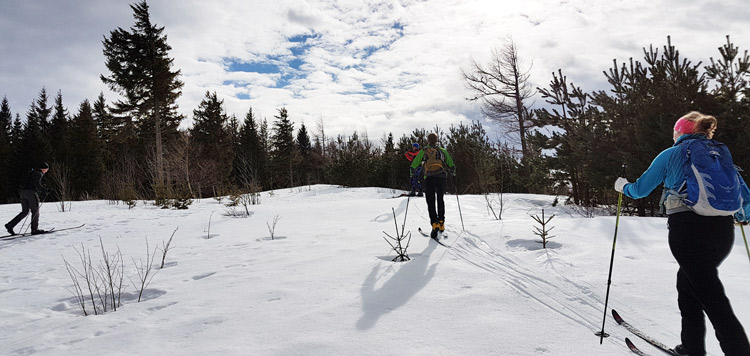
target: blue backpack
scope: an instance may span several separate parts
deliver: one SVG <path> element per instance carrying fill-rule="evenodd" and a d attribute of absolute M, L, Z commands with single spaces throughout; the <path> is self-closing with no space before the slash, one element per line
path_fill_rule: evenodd
<path fill-rule="evenodd" d="M 739 173 L 733 163 L 732 157 L 726 145 L 711 139 L 688 139 L 681 144 L 683 153 L 687 159 L 683 168 L 686 181 L 681 192 L 688 194 L 683 200 L 685 204 L 699 215 L 708 216 L 729 216 L 739 211 L 742 206 L 741 186 Z"/>

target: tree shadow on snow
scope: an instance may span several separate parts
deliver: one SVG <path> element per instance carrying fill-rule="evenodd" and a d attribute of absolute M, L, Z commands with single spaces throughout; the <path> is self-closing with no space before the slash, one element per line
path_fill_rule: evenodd
<path fill-rule="evenodd" d="M 543 245 L 542 245 L 541 241 L 517 239 L 513 240 L 510 240 L 506 242 L 507 247 L 524 249 L 530 251 L 534 251 L 543 249 Z M 562 247 L 562 244 L 552 241 L 548 241 L 546 249 L 558 249 Z"/>
<path fill-rule="evenodd" d="M 429 265 L 430 255 L 436 248 L 437 244 L 431 241 L 425 249 L 409 262 L 394 264 L 389 264 L 388 270 L 399 268 L 392 276 L 377 289 L 375 289 L 378 278 L 378 273 L 382 270 L 381 264 L 375 265 L 364 282 L 361 289 L 363 314 L 356 325 L 359 330 L 369 330 L 376 324 L 380 317 L 404 305 L 414 296 L 427 285 L 434 276 L 437 264 Z"/>
<path fill-rule="evenodd" d="M 394 211 L 396 216 L 399 216 L 406 210 L 407 200 L 402 200 L 399 204 L 397 208 L 390 212 L 382 214 L 378 216 L 371 220 L 371 222 L 389 222 L 393 221 L 394 215 Z"/>

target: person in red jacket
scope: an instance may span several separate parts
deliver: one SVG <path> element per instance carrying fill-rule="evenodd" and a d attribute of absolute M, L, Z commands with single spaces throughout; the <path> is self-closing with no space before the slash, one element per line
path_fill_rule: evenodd
<path fill-rule="evenodd" d="M 408 196 L 423 196 L 422 184 L 421 177 L 421 172 L 422 168 L 420 165 L 417 169 L 420 174 L 412 175 L 410 184 L 411 186 L 411 190 Z M 420 149 L 420 145 L 417 143 L 413 143 L 411 150 L 404 153 L 409 162 L 412 162 L 419 153 Z"/>

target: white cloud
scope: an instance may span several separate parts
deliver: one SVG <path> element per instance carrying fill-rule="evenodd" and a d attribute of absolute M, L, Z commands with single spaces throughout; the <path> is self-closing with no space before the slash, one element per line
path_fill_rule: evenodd
<path fill-rule="evenodd" d="M 500 46 L 505 38 L 512 37 L 531 70 L 534 86 L 545 86 L 559 67 L 569 80 L 589 91 L 607 88 L 602 71 L 631 57 L 641 61 L 643 48 L 653 44 L 661 50 L 669 34 L 680 52 L 694 62 L 707 62 L 729 33 L 743 51 L 748 48 L 750 10 L 741 1 L 709 2 L 651 1 L 641 0 L 604 2 L 588 0 L 510 2 L 493 0 L 310 1 L 298 0 L 264 1 L 224 0 L 219 2 L 151 0 L 152 22 L 165 27 L 175 63 L 185 84 L 180 102 L 181 112 L 189 118 L 207 91 L 215 91 L 224 99 L 227 112 L 242 118 L 250 107 L 259 115 L 272 120 L 279 107 L 287 107 L 294 122 L 304 121 L 312 130 L 316 121 L 323 117 L 328 133 L 349 135 L 355 130 L 368 133 L 374 139 L 391 130 L 397 136 L 417 128 L 445 127 L 479 117 L 477 104 L 463 100 L 469 96 L 459 74 L 473 58 L 482 63 L 487 60 L 493 46 Z M 85 98 L 94 99 L 101 90 L 109 100 L 115 97 L 99 80 L 99 74 L 106 74 L 100 41 L 117 27 L 129 28 L 133 22 L 131 9 L 120 0 L 87 1 L 5 1 L 0 16 L 0 53 L 0 95 L 7 95 L 14 112 L 24 113 L 43 85 L 51 93 L 61 90 L 69 111 Z M 249 62 L 264 62 L 274 57 L 282 67 L 282 73 L 227 72 L 227 59 Z M 293 54 L 302 49 L 300 70 L 286 66 Z M 306 35 L 304 43 L 288 41 L 292 37 Z M 288 81 L 286 87 L 275 87 Z"/>

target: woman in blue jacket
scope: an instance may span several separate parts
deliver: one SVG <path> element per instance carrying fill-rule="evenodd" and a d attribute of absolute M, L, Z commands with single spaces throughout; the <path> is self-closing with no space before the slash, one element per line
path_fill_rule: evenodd
<path fill-rule="evenodd" d="M 750 220 L 750 191 L 740 177 L 743 205 L 734 216 L 706 216 L 695 213 L 684 201 L 679 191 L 686 179 L 683 168 L 687 163 L 687 158 L 682 152 L 681 144 L 690 139 L 711 139 L 718 124 L 716 118 L 694 111 L 680 118 L 675 124 L 673 137 L 675 144 L 659 154 L 636 182 L 630 183 L 624 178 L 617 178 L 614 189 L 633 199 L 637 199 L 647 196 L 658 186 L 663 183 L 667 193 L 664 203 L 667 210 L 670 249 L 679 265 L 677 276 L 678 303 L 682 319 L 681 344 L 674 349 L 678 355 L 705 356 L 705 338 L 706 330 L 704 312 L 708 317 L 716 332 L 716 336 L 725 355 L 750 356 L 750 344 L 743 328 L 733 311 L 718 275 L 718 267 L 729 254 L 734 242 L 734 219 L 744 222 Z"/>

